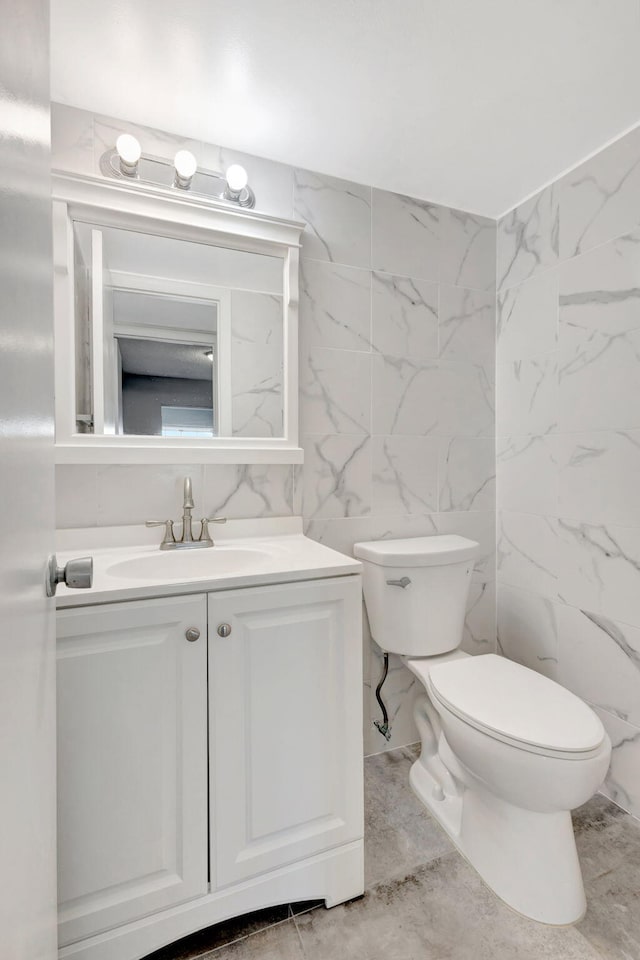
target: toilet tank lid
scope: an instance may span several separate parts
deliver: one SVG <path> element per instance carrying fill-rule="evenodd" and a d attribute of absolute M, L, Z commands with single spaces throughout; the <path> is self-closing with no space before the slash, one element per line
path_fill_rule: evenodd
<path fill-rule="evenodd" d="M 378 565 L 394 567 L 443 565 L 460 562 L 474 558 L 477 554 L 479 547 L 478 543 L 458 535 L 436 535 L 423 537 L 354 543 L 354 556 L 359 559 L 366 560 Z"/>

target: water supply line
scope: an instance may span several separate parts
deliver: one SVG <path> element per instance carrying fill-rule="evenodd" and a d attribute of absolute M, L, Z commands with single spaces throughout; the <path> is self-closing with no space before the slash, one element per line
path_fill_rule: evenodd
<path fill-rule="evenodd" d="M 381 689 L 388 675 L 389 657 L 388 652 L 383 652 L 383 672 L 375 691 L 375 695 L 382 712 L 382 723 L 378 720 L 374 720 L 374 725 L 387 741 L 391 739 L 391 730 L 389 724 L 387 710 L 381 696 Z"/>

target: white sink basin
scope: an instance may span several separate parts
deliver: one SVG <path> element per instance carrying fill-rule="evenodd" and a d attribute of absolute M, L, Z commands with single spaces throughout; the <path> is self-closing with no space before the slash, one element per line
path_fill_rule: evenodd
<path fill-rule="evenodd" d="M 256 568 L 272 557 L 268 552 L 252 548 L 227 547 L 217 545 L 211 548 L 196 549 L 192 550 L 187 549 L 154 553 L 116 562 L 107 567 L 105 572 L 110 576 L 134 580 L 144 580 L 181 581 L 225 575 L 233 576 Z"/>

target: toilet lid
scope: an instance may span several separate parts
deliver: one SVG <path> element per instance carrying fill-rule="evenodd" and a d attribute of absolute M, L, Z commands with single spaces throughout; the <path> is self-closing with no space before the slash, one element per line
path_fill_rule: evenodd
<path fill-rule="evenodd" d="M 458 659 L 434 666 L 429 672 L 429 684 L 437 699 L 459 717 L 477 727 L 514 741 L 554 751 L 573 753 L 590 751 L 600 746 L 604 738 L 604 729 L 599 718 L 582 700 L 552 680 L 514 662 L 493 654 Z"/>

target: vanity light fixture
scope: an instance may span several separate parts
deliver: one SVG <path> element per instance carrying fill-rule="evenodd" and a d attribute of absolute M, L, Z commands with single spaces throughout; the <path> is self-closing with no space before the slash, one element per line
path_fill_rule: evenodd
<path fill-rule="evenodd" d="M 248 176 L 246 171 L 240 164 L 231 164 L 226 171 L 226 178 L 227 186 L 226 195 L 228 199 L 232 199 L 238 201 L 248 182 Z"/>
<path fill-rule="evenodd" d="M 185 149 L 178 150 L 172 161 L 154 155 L 143 153 L 139 141 L 130 134 L 124 133 L 117 137 L 115 148 L 105 151 L 100 160 L 100 170 L 106 177 L 135 181 L 139 188 L 188 191 L 191 197 L 244 208 L 254 208 L 255 196 L 248 182 L 248 174 L 240 164 L 231 164 L 225 174 L 200 167 L 194 154 Z M 198 189 L 193 189 L 194 177 Z"/>
<path fill-rule="evenodd" d="M 189 189 L 194 175 L 197 169 L 197 160 L 193 153 L 187 150 L 180 150 L 175 153 L 174 161 L 175 175 L 174 186 L 184 189 Z"/>
<path fill-rule="evenodd" d="M 127 134 L 122 134 L 117 138 L 116 145 L 116 150 L 119 160 L 119 167 L 120 171 L 124 176 L 131 177 L 136 177 L 138 170 L 138 163 L 142 155 L 141 147 L 139 142 L 133 135 Z"/>

